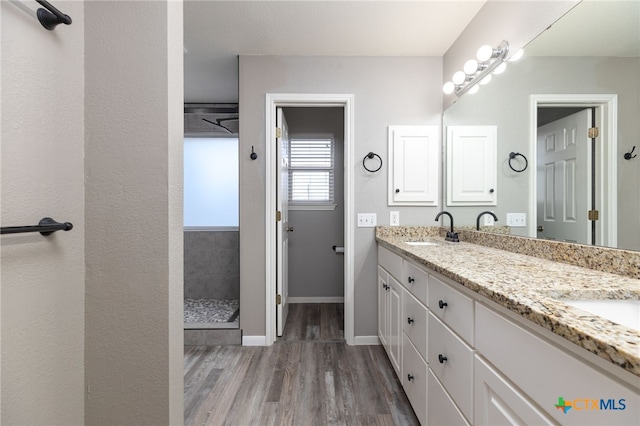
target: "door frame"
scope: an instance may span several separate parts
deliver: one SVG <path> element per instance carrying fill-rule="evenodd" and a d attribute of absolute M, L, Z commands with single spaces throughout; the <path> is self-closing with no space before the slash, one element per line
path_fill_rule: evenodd
<path fill-rule="evenodd" d="M 598 245 L 610 247 L 617 247 L 617 94 L 532 94 L 530 98 L 530 148 L 532 175 L 530 180 L 529 221 L 529 236 L 536 239 L 537 210 L 536 206 L 537 200 L 537 111 L 538 107 L 550 106 L 559 107 L 586 107 L 599 108 L 596 117 L 596 123 L 600 130 L 600 143 L 597 147 L 599 155 L 598 169 L 602 171 L 598 177 L 596 198 L 600 200 L 600 209 L 602 225 L 596 227 Z"/>
<path fill-rule="evenodd" d="M 354 284 L 355 280 L 354 251 L 354 170 L 352 166 L 354 158 L 354 94 L 311 94 L 289 93 L 267 93 L 265 107 L 265 170 L 265 193 L 266 197 L 265 208 L 266 227 L 265 266 L 265 307 L 266 315 L 265 320 L 266 346 L 272 345 L 277 339 L 275 298 L 276 290 L 276 229 L 274 225 L 276 221 L 276 148 L 273 142 L 276 135 L 276 108 L 281 107 L 342 107 L 344 112 L 344 164 L 345 168 L 344 179 L 344 245 L 345 249 L 344 280 L 344 334 L 347 345 L 354 345 Z"/>

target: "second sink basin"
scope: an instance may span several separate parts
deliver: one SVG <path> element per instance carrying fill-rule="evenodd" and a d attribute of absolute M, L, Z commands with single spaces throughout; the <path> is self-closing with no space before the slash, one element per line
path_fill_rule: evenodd
<path fill-rule="evenodd" d="M 409 241 L 411 242 L 406 242 L 406 244 L 416 246 L 436 246 L 439 244 L 434 242 L 420 241 Z"/>
<path fill-rule="evenodd" d="M 607 319 L 615 323 L 627 326 L 635 330 L 640 330 L 640 300 L 605 300 L 597 299 L 595 300 L 562 300 L 562 302 L 582 310 Z"/>

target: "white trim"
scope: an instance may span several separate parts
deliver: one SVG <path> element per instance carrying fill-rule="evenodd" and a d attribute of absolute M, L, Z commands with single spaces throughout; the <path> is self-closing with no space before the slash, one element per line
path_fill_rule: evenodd
<path fill-rule="evenodd" d="M 267 346 L 266 341 L 266 336 L 244 336 L 243 334 L 242 339 L 242 346 Z"/>
<path fill-rule="evenodd" d="M 276 310 L 273 302 L 276 288 L 276 262 L 275 243 L 276 239 L 274 223 L 276 206 L 275 161 L 275 146 L 271 141 L 275 140 L 276 107 L 342 107 L 344 111 L 344 163 L 345 167 L 344 186 L 345 207 L 344 212 L 345 254 L 344 277 L 344 331 L 346 343 L 350 345 L 354 345 L 354 295 L 355 269 L 354 254 L 355 250 L 354 239 L 354 165 L 354 94 L 277 94 L 267 93 L 265 99 L 265 135 L 266 139 L 265 158 L 266 169 L 265 190 L 266 199 L 265 206 L 266 243 L 265 290 L 266 316 L 265 320 L 266 344 L 271 345 L 276 341 Z"/>
<path fill-rule="evenodd" d="M 532 174 L 530 185 L 529 217 L 530 219 L 529 236 L 536 238 L 537 200 L 537 179 L 535 175 L 537 160 L 536 146 L 537 136 L 537 110 L 539 106 L 602 107 L 600 118 L 602 128 L 600 137 L 605 143 L 599 145 L 601 162 L 606 166 L 600 178 L 600 187 L 602 191 L 606 191 L 606 197 L 599 197 L 602 201 L 600 206 L 602 218 L 607 217 L 607 226 L 600 229 L 597 237 L 598 245 L 617 247 L 617 118 L 617 94 L 532 94 L 530 98 L 530 151 Z"/>
<path fill-rule="evenodd" d="M 353 345 L 381 345 L 381 343 L 378 336 L 374 335 L 375 336 L 355 336 Z"/>
<path fill-rule="evenodd" d="M 344 297 L 290 297 L 288 298 L 288 302 L 293 304 L 302 303 L 344 303 Z"/>
<path fill-rule="evenodd" d="M 291 201 L 288 207 L 288 211 L 334 211 L 338 204 L 291 204 Z"/>

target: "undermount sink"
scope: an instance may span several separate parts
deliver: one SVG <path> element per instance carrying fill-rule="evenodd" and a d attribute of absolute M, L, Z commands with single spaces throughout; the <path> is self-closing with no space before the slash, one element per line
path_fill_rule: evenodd
<path fill-rule="evenodd" d="M 420 241 L 408 241 L 410 242 L 406 242 L 406 244 L 416 246 L 436 246 L 439 244 L 434 242 Z"/>
<path fill-rule="evenodd" d="M 607 319 L 615 323 L 623 325 L 640 331 L 640 300 L 609 300 L 596 299 L 594 300 L 562 300 L 562 302 L 582 310 Z"/>

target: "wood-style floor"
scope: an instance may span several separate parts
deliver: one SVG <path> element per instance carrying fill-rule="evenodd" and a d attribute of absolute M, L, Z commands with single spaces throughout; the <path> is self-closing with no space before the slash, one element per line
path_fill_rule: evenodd
<path fill-rule="evenodd" d="M 185 408 L 184 425 L 419 425 L 382 346 L 346 346 L 343 336 L 343 304 L 295 304 L 290 307 L 289 317 L 282 337 L 271 347 L 220 346 L 216 347 L 186 347 L 184 360 Z"/>

